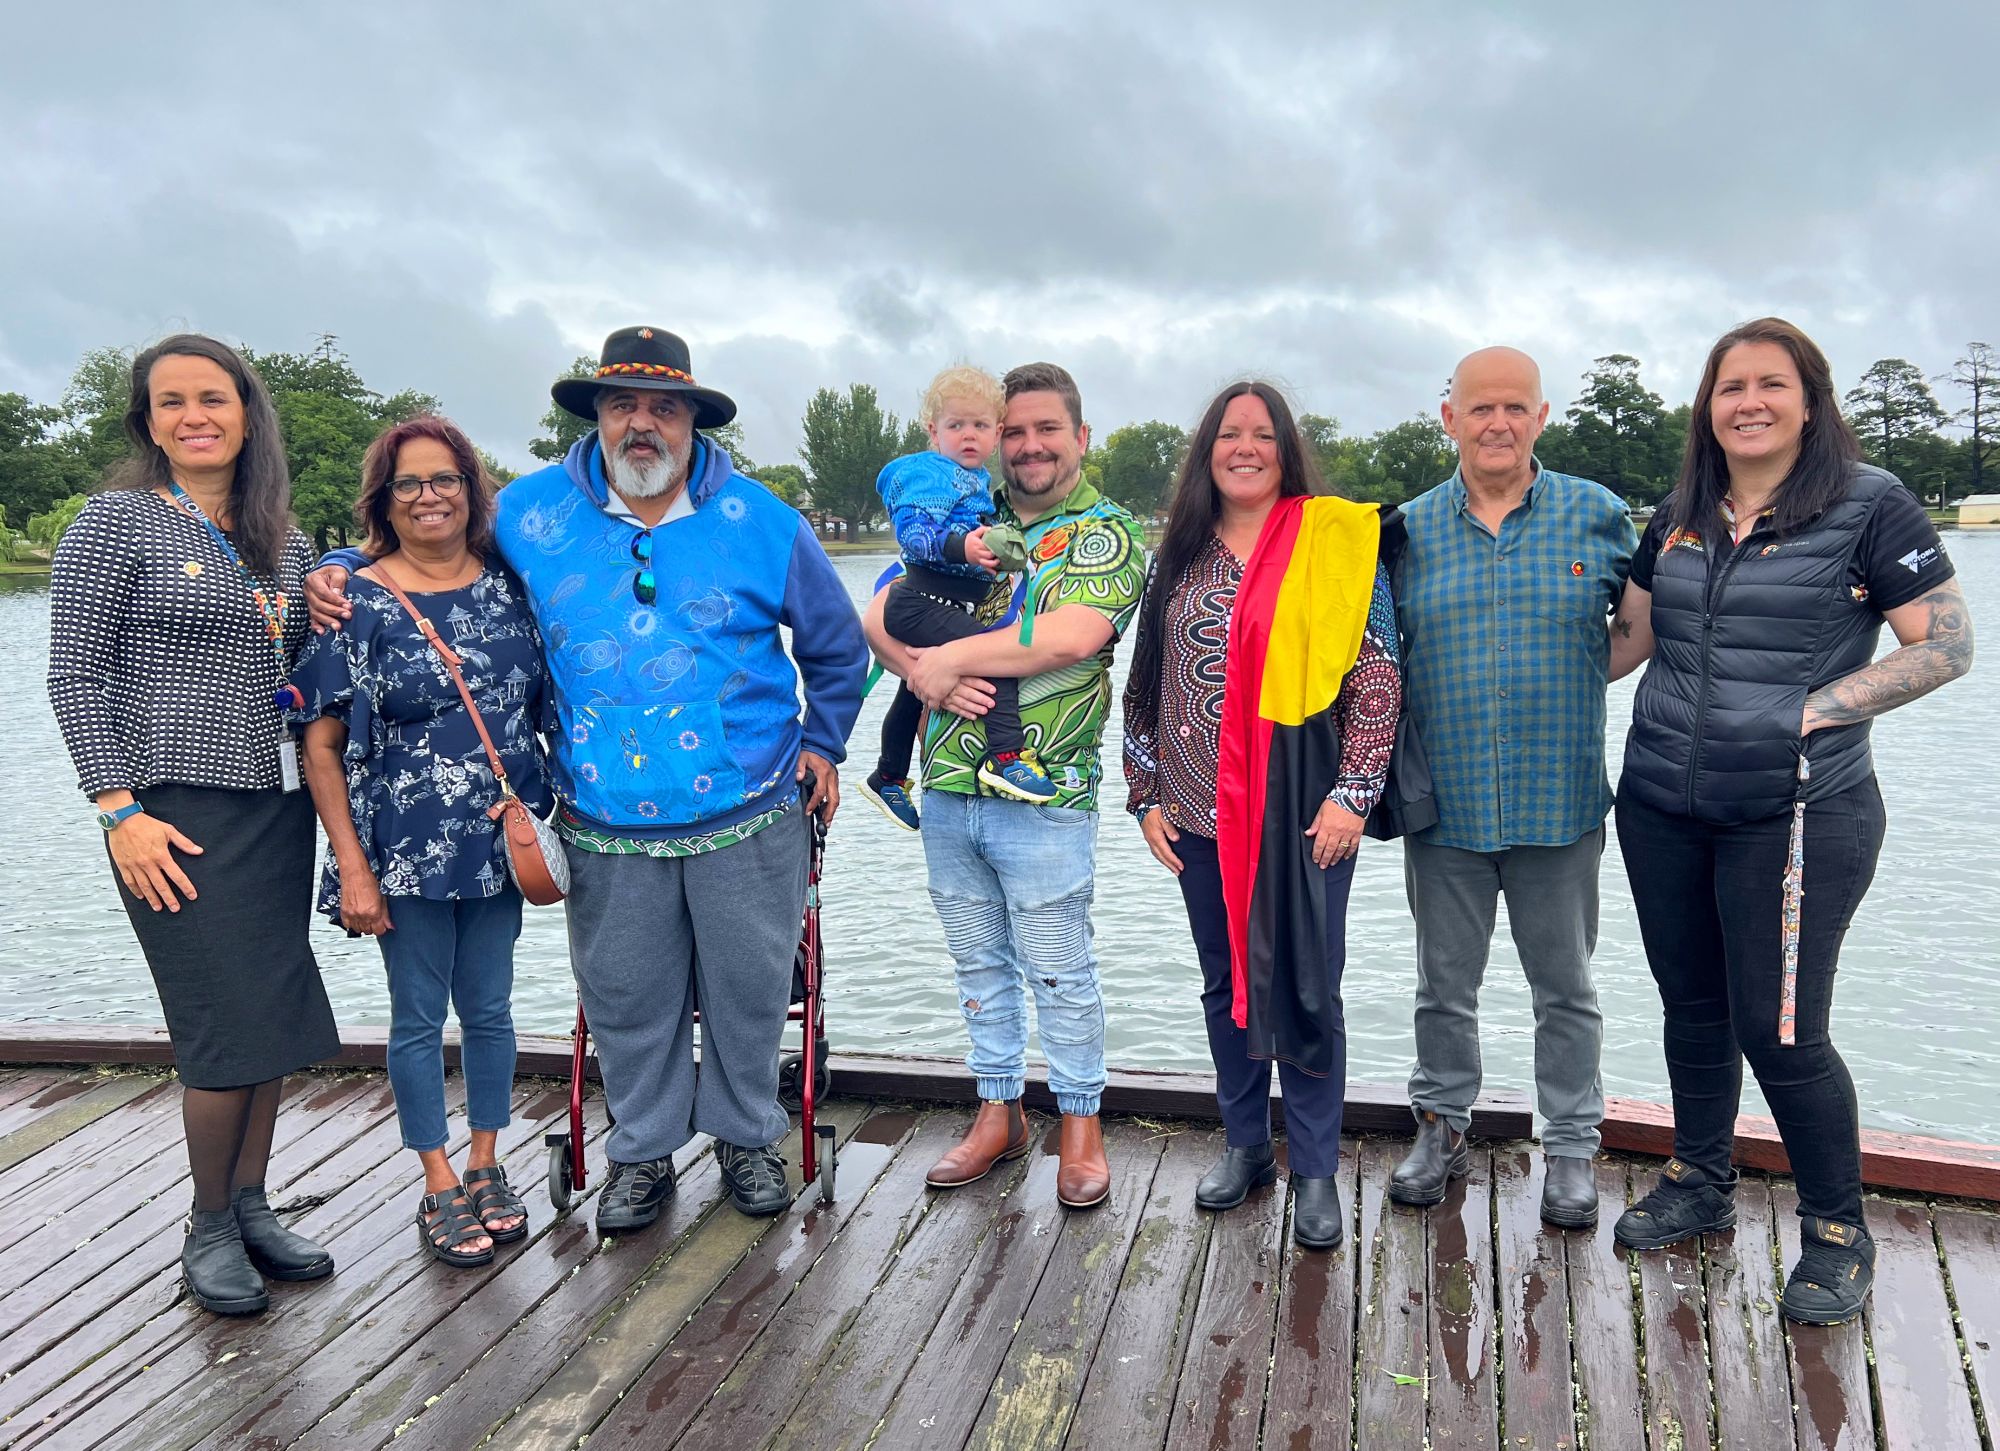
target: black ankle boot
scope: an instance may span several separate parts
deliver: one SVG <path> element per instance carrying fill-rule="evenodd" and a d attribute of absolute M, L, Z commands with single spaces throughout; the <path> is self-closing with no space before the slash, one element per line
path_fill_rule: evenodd
<path fill-rule="evenodd" d="M 263 1281 L 248 1257 L 233 1207 L 212 1211 L 192 1210 L 182 1253 L 184 1278 L 192 1297 L 204 1308 L 224 1315 L 248 1315 L 264 1311 L 269 1301 Z"/>
<path fill-rule="evenodd" d="M 1293 1216 L 1293 1233 L 1295 1241 L 1303 1247 L 1316 1250 L 1330 1250 L 1338 1247 L 1344 1239 L 1345 1217 L 1338 1194 L 1336 1176 L 1301 1177 L 1294 1175 L 1291 1182 L 1294 1195 Z"/>
<path fill-rule="evenodd" d="M 320 1246 L 284 1227 L 272 1212 L 263 1185 L 247 1185 L 234 1191 L 233 1208 L 245 1248 L 253 1265 L 264 1277 L 286 1281 L 311 1281 L 330 1275 L 335 1265 L 331 1255 Z"/>
<path fill-rule="evenodd" d="M 1469 1154 L 1463 1134 L 1453 1129 L 1436 1113 L 1426 1110 L 1419 1114 L 1416 1139 L 1411 1150 L 1393 1171 L 1389 1186 L 1389 1198 L 1396 1203 L 1414 1206 L 1431 1206 L 1443 1201 L 1449 1179 L 1464 1177 L 1469 1171 Z"/>
<path fill-rule="evenodd" d="M 1226 1148 L 1224 1154 L 1199 1182 L 1196 1191 L 1196 1201 L 1199 1207 L 1214 1211 L 1224 1211 L 1241 1205 L 1251 1188 L 1271 1184 L 1276 1178 L 1276 1169 L 1273 1144 L 1268 1140 L 1258 1145 Z"/>

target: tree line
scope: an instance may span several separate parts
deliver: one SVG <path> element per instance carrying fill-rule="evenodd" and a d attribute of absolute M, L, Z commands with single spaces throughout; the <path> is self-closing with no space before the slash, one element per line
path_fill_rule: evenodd
<path fill-rule="evenodd" d="M 1846 410 L 1869 460 L 1895 473 L 1921 497 L 1939 504 L 2000 488 L 2000 351 L 1974 341 L 1946 372 L 1932 377 L 1904 358 L 1878 359 L 1845 395 Z M 104 347 L 85 354 L 58 402 L 41 405 L 18 393 L 0 393 L 0 559 L 24 546 L 51 550 L 93 486 L 127 450 L 121 422 L 129 397 L 130 351 Z M 413 389 L 386 395 L 368 388 L 332 335 L 321 335 L 305 353 L 243 351 L 269 387 L 283 428 L 300 524 L 322 548 L 349 540 L 363 451 L 384 426 L 441 407 L 440 400 Z M 922 423 L 886 410 L 872 384 L 817 389 L 803 412 L 798 460 L 760 466 L 748 456 L 739 422 L 706 434 L 742 472 L 835 530 L 866 530 L 884 517 L 874 480 L 890 458 L 928 446 Z M 1546 467 L 1598 480 L 1638 508 L 1657 503 L 1673 485 L 1690 424 L 1688 404 L 1671 408 L 1641 380 L 1639 359 L 1617 352 L 1593 360 L 1574 402 L 1546 428 L 1536 449 Z M 1432 412 L 1368 435 L 1347 435 L 1333 416 L 1308 412 L 1299 421 L 1320 472 L 1346 498 L 1401 504 L 1449 475 L 1457 462 L 1452 442 Z M 1085 462 L 1085 478 L 1143 519 L 1163 513 L 1188 435 L 1178 424 L 1148 419 L 1102 433 Z M 538 460 L 557 461 L 592 425 L 551 405 L 528 449 Z M 574 359 L 568 376 L 591 376 L 595 359 Z M 503 484 L 514 475 L 488 455 L 488 465 Z"/>

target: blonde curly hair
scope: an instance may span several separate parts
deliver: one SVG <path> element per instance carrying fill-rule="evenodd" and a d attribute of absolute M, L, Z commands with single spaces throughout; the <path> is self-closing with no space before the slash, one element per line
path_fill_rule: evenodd
<path fill-rule="evenodd" d="M 965 365 L 957 365 L 943 370 L 933 378 L 922 399 L 921 421 L 927 425 L 935 424 L 945 411 L 948 403 L 955 401 L 973 402 L 988 408 L 996 421 L 1002 417 L 1005 407 L 1005 394 L 999 381 L 983 369 Z"/>

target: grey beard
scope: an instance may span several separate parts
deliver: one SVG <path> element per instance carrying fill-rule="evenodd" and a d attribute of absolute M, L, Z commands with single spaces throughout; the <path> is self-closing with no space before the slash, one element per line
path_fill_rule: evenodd
<path fill-rule="evenodd" d="M 670 492 L 685 482 L 691 458 L 691 441 L 677 450 L 671 449 L 648 460 L 636 461 L 626 454 L 622 446 L 607 453 L 606 465 L 609 481 L 621 496 L 628 498 L 654 498 Z"/>

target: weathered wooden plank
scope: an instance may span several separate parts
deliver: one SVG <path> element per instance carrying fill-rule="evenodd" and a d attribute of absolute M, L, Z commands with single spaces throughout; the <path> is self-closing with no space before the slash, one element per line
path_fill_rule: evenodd
<path fill-rule="evenodd" d="M 1058 1165 L 1052 1139 L 1035 1133 L 1036 1148 L 1020 1163 L 1020 1178 L 1006 1177 L 987 1203 L 968 1201 L 968 1211 L 953 1222 L 943 1217 L 963 1195 L 977 1195 L 994 1180 L 949 1192 L 946 1203 L 934 1208 L 832 1356 L 822 1380 L 826 1393 L 799 1404 L 775 1439 L 789 1451 L 831 1451 L 868 1445 L 878 1424 L 891 1413 L 904 1382 L 935 1335 L 952 1336 L 977 1316 L 966 1313 L 979 1297 L 994 1292 L 1015 1245 L 1042 1239 L 1059 1226 L 1061 1211 L 1054 1196 Z M 1034 1257 L 1037 1274 L 1046 1253 Z"/>
<path fill-rule="evenodd" d="M 912 1112 L 892 1110 L 872 1114 L 844 1143 L 839 1158 L 839 1193 L 832 1204 L 823 1204 L 811 1193 L 767 1234 L 704 1302 L 588 1438 L 596 1447 L 630 1446 L 644 1451 L 673 1443 L 701 1411 L 740 1358 L 873 1189 L 918 1120 Z"/>
<path fill-rule="evenodd" d="M 92 1400 L 191 1335 L 208 1316 L 184 1303 L 178 1260 L 185 1200 L 178 1189 L 169 1192 L 170 1223 L 135 1248 L 92 1269 L 82 1288 L 41 1312 L 32 1328 L 49 1349 L 0 1381 L 0 1418 L 36 1421 L 65 1416 L 71 1407 Z M 347 1117 L 336 1113 L 328 1124 L 298 1119 L 300 1105 L 315 1098 L 312 1079 L 301 1078 L 295 1092 L 288 1081 L 270 1166 L 273 1186 L 291 1183 L 295 1175 L 312 1172 L 316 1141 Z M 345 1165 L 344 1177 L 397 1147 L 393 1133 L 385 1144 L 364 1116 L 358 1137 L 326 1162 Z M 308 1236 L 327 1243 L 314 1209 L 299 1217 L 293 1226 Z M 364 1099 L 387 1085 L 355 1082 L 348 1088 Z M 87 1247 L 94 1259 L 103 1260 L 110 1232 Z M 78 1273 L 74 1261 L 56 1266 L 64 1280 Z M 46 1275 L 29 1287 L 38 1294 L 46 1291 Z M 398 1165 L 400 1179 L 410 1173 L 406 1162 Z"/>
<path fill-rule="evenodd" d="M 1491 1154 L 1483 1145 L 1473 1147 L 1469 1175 L 1448 1185 L 1446 1198 L 1428 1212 L 1430 1234 L 1427 1351 L 1429 1370 L 1428 1436 L 1436 1451 L 1497 1447 L 1499 1430 L 1497 1412 L 1498 1393 L 1493 1356 L 1494 1307 Z"/>
<path fill-rule="evenodd" d="M 1989 1430 L 2000 1411 L 2000 1214 L 1941 1205 L 1933 1207 L 1932 1218 L 1945 1258 L 1965 1349 L 1967 1368 L 1986 1411 Z"/>
<path fill-rule="evenodd" d="M 1869 1227 L 1877 1246 L 1876 1281 L 1867 1309 L 1882 1431 L 1890 1446 L 1924 1447 L 1926 1451 L 1977 1451 L 1981 1447 L 1966 1370 L 1953 1327 L 1927 1208 L 1918 1202 L 1875 1201 L 1868 1206 Z"/>
<path fill-rule="evenodd" d="M 0 1255 L 44 1223 L 69 1213 L 108 1186 L 119 1186 L 128 1205 L 133 1198 L 133 1183 L 150 1185 L 158 1171 L 155 1160 L 178 1154 L 184 1158 L 180 1092 L 178 1082 L 163 1077 L 130 1102 L 70 1135 L 56 1155 L 36 1156 L 0 1174 Z"/>
<path fill-rule="evenodd" d="M 1789 1365 L 1777 1307 L 1778 1285 L 1773 1261 L 1776 1246 L 1768 1182 L 1759 1176 L 1742 1176 L 1736 1196 L 1737 1222 L 1734 1230 L 1706 1238 L 1703 1259 L 1711 1373 L 1717 1418 L 1724 1444 L 1789 1451 L 1795 1444 Z"/>
<path fill-rule="evenodd" d="M 16 1103 L 35 1096 L 63 1079 L 73 1076 L 86 1076 L 71 1068 L 18 1068 L 5 1070 L 4 1077 L 0 1077 L 0 1109 L 9 1108 Z"/>
<path fill-rule="evenodd" d="M 1176 1134 L 1167 1144 L 1149 1190 L 1101 1337 L 1097 1341 L 1064 1445 L 1083 1451 L 1105 1446 L 1138 1447 L 1163 1445 L 1174 1409 L 1175 1391 L 1188 1343 L 1193 1304 L 1201 1286 L 1203 1262 L 1217 1216 L 1198 1210 L 1194 1200 L 1195 1186 L 1225 1148 L 1220 1129 L 1193 1129 Z"/>
<path fill-rule="evenodd" d="M 710 1164 L 703 1171 L 714 1175 L 713 1197 L 704 1216 L 632 1285 L 626 1298 L 591 1330 L 586 1353 L 574 1356 L 533 1392 L 500 1431 L 497 1444 L 517 1448 L 567 1447 L 595 1426 L 751 1250 L 780 1223 L 781 1216 L 751 1218 L 731 1209 L 719 1171 Z M 866 1106 L 848 1101 L 828 1106 L 823 1117 L 845 1138 L 866 1114 Z M 788 1177 L 796 1190 L 799 1157 L 795 1142 L 790 1145 Z M 336 1439 L 326 1444 L 337 1447 L 347 1443 Z"/>
<path fill-rule="evenodd" d="M 1284 1254 L 1289 1178 L 1283 1174 L 1272 1186 L 1252 1190 L 1242 1206 L 1215 1216 L 1198 1296 L 1192 1307 L 1187 1352 L 1165 1444 L 1173 1451 L 1194 1447 L 1256 1447 L 1260 1433 Z"/>
<path fill-rule="evenodd" d="M 1653 1445 L 1671 1445 L 1679 1451 L 1706 1451 L 1713 1443 L 1701 1242 L 1692 1238 L 1661 1250 L 1637 1253 L 1648 1434 Z"/>
<path fill-rule="evenodd" d="M 1812 1327 L 1785 1323 L 1791 1367 L 1795 1435 L 1801 1451 L 1859 1451 L 1876 1445 L 1872 1390 L 1864 1323 L 1859 1318 L 1837 1327 Z M 1800 1231 L 1797 1193 L 1788 1182 L 1772 1184 L 1772 1209 L 1780 1244 L 1780 1262 L 1776 1272 L 1781 1281 L 1800 1256 Z"/>
<path fill-rule="evenodd" d="M 927 1114 L 887 1172 L 797 1289 L 745 1352 L 683 1439 L 686 1446 L 765 1446 L 803 1398 L 824 1386 L 826 1360 L 857 1323 L 875 1333 L 871 1295 L 899 1251 L 923 1256 L 925 1239 L 965 1245 L 975 1242 L 983 1220 L 965 1229 L 964 1220 L 991 1216 L 1005 1184 L 992 1181 L 943 1194 L 926 1193 L 923 1178 L 937 1158 L 958 1141 L 970 1123 L 970 1115 L 954 1110 Z M 1019 1175 L 1018 1163 L 992 1176 L 1002 1180 Z M 928 1228 L 932 1215 L 946 1214 L 941 1231 Z M 912 1281 L 904 1293 L 926 1294 L 921 1282 Z"/>
<path fill-rule="evenodd" d="M 1264 1445 L 1286 1451 L 1348 1451 L 1352 1444 L 1355 1292 L 1358 1250 L 1359 1147 L 1343 1140 L 1339 1180 L 1347 1222 L 1344 1242 L 1332 1251 L 1305 1250 L 1294 1243 L 1286 1247 L 1264 1429 Z"/>
<path fill-rule="evenodd" d="M 1403 1145 L 1373 1141 L 1363 1145 L 1361 1160 L 1360 1314 L 1356 1406 L 1358 1444 L 1373 1451 L 1423 1447 L 1425 1441 L 1427 1374 L 1427 1228 L 1423 1211 L 1393 1204 L 1387 1197 L 1388 1179 Z"/>
<path fill-rule="evenodd" d="M 1630 1199 L 1626 1163 L 1600 1159 L 1595 1168 L 1601 1208 L 1595 1232 L 1564 1235 L 1565 1270 L 1568 1281 L 1580 1440 L 1594 1451 L 1643 1451 L 1645 1440 L 1633 1307 L 1634 1292 L 1627 1254 L 1614 1243 L 1613 1226 Z M 1653 1169 L 1641 1168 L 1641 1192 L 1650 1187 Z"/>
<path fill-rule="evenodd" d="M 1574 1451 L 1577 1441 L 1572 1381 L 1566 1244 L 1589 1245 L 1590 1231 L 1563 1232 L 1542 1223 L 1539 1204 L 1545 1178 L 1545 1157 L 1524 1147 L 1495 1149 L 1492 1158 L 1497 1243 L 1495 1276 L 1502 1331 L 1500 1359 L 1502 1410 L 1507 1446 L 1513 1451 Z M 1623 1195 L 1615 1206 L 1605 1206 L 1615 1220 Z"/>
<path fill-rule="evenodd" d="M 528 1211 L 529 1238 L 499 1249 L 490 1267 L 462 1273 L 436 1263 L 416 1243 L 413 1202 L 388 1201 L 405 1210 L 406 1226 L 354 1259 L 353 1279 L 373 1285 L 354 1298 L 367 1303 L 354 1314 L 311 1325 L 296 1321 L 283 1327 L 285 1342 L 260 1351 L 265 1370 L 234 1385 L 234 1413 L 205 1409 L 197 1422 L 185 1418 L 173 1424 L 194 1425 L 206 1450 L 289 1446 L 342 1406 L 376 1366 L 408 1380 L 430 1375 L 440 1360 L 449 1366 L 442 1379 L 458 1373 L 483 1344 L 474 1329 L 483 1315 L 469 1306 L 476 1299 L 508 1301 L 511 1324 L 563 1276 L 586 1233 L 553 1215 L 541 1166 L 544 1122 L 524 1121 L 501 1133 L 499 1152 Z M 587 1119 L 586 1145 L 600 1145 L 605 1127 Z M 392 1420 L 379 1427 L 384 1441 L 398 1422 Z M 365 1220 L 349 1234 L 367 1231 Z M 173 1445 L 191 1444 L 185 1433 Z"/>
<path fill-rule="evenodd" d="M 99 1072 L 73 1069 L 67 1072 L 55 1072 L 34 1092 L 23 1096 L 0 1109 L 0 1138 L 32 1123 L 46 1113 L 108 1081 L 108 1076 Z"/>
<path fill-rule="evenodd" d="M 1111 1261 L 1111 1245 L 1122 1245 L 1129 1237 L 1113 1223 L 1143 1202 L 1161 1151 L 1157 1137 L 1139 1125 L 1115 1122 L 1105 1126 L 1104 1135 L 1112 1182 L 1109 1202 L 1093 1211 L 1070 1212 L 1054 1197 L 1054 1181 L 1030 1174 L 1012 1206 L 999 1216 L 885 1414 L 875 1440 L 878 1445 L 961 1445 L 975 1424 L 1030 1305 L 1045 1288 L 1067 1308 L 1075 1307 L 1081 1291 L 1074 1278 L 1082 1269 L 1082 1256 L 1097 1245 L 1100 1260 Z M 1070 1341 L 1071 1387 L 1081 1383 L 1086 1348 Z M 1060 1126 L 1051 1125 L 1040 1148 L 1045 1159 L 1056 1159 Z M 1067 1406 L 1052 1410 L 1044 1444 L 1059 1437 Z M 1052 1260 L 1066 1247 L 1070 1252 L 1049 1282 Z"/>
<path fill-rule="evenodd" d="M 86 1436 L 116 1434 L 120 1442 L 164 1450 L 191 1445 L 248 1406 L 280 1415 L 289 1400 L 271 1387 L 293 1370 L 322 1353 L 342 1332 L 364 1324 L 375 1307 L 413 1277 L 436 1267 L 414 1242 L 415 1165 L 405 1162 L 403 1192 L 380 1201 L 345 1230 L 322 1241 L 340 1267 L 333 1279 L 305 1285 L 273 1285 L 271 1309 L 248 1320 L 209 1316 L 183 1303 L 172 1318 L 190 1326 L 191 1334 L 146 1358 L 115 1391 L 78 1410 L 68 1434 L 84 1445 Z M 542 1125 L 518 1119 L 500 1135 L 501 1154 L 524 1191 L 533 1186 Z M 200 1396 L 178 1394 L 182 1387 L 199 1377 Z M 544 1199 L 538 1223 L 547 1224 L 548 1213 Z M 330 1355 L 348 1373 L 354 1364 Z M 310 1375 L 295 1384 L 313 1385 Z"/>
<path fill-rule="evenodd" d="M 160 1080 L 152 1074 L 122 1074 L 94 1082 L 84 1090 L 41 1112 L 31 1121 L 0 1138 L 0 1171 L 31 1159 L 135 1099 L 156 1089 Z M 51 1095 L 44 1094 L 29 1102 L 37 1103 Z"/>

